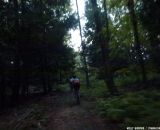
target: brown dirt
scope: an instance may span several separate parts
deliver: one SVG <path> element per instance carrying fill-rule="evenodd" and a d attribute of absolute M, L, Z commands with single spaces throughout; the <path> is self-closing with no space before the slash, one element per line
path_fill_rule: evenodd
<path fill-rule="evenodd" d="M 89 102 L 83 101 L 82 100 L 81 105 L 75 105 L 73 99 L 72 95 L 69 93 L 53 93 L 51 94 L 46 96 L 42 98 L 38 101 L 32 103 L 27 106 L 20 106 L 22 107 L 12 109 L 8 112 L 4 112 L 0 117 L 0 130 L 112 130 L 118 130 L 114 125 L 110 125 L 103 122 L 105 121 L 102 119 L 97 115 L 93 112 L 89 111 L 85 108 L 86 104 L 89 105 Z"/>

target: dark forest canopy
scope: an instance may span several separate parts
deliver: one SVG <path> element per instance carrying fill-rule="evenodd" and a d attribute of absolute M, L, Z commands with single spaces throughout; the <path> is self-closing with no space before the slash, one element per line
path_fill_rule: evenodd
<path fill-rule="evenodd" d="M 30 85 L 40 86 L 45 93 L 51 89 L 52 85 L 56 82 L 62 82 L 63 78 L 68 76 L 73 70 L 75 62 L 74 59 L 74 50 L 66 44 L 69 37 L 68 31 L 72 28 L 75 28 L 77 23 L 75 16 L 72 12 L 69 0 L 62 1 L 42 0 L 13 0 L 5 1 L 1 0 L 0 3 L 0 94 L 1 92 L 0 102 L 3 104 L 5 96 L 7 91 L 11 90 L 12 96 L 14 101 L 18 99 L 19 94 L 25 96 L 28 92 Z"/>
<path fill-rule="evenodd" d="M 67 43 L 69 42 L 70 38 L 69 30 L 77 27 L 78 23 L 77 14 L 72 12 L 71 4 L 71 0 L 1 0 L 0 3 L 0 102 L 2 107 L 9 96 L 13 100 L 13 104 L 18 100 L 19 96 L 28 96 L 31 89 L 39 89 L 46 93 L 52 90 L 54 84 L 65 82 L 67 77 L 75 72 L 75 70 L 79 71 L 85 67 L 82 59 L 80 66 L 76 66 L 76 54 L 73 49 Z M 133 76 L 131 83 L 136 82 L 140 82 L 147 83 L 147 81 L 159 77 L 160 67 L 160 15 L 160 0 L 85 0 L 85 13 L 86 21 L 84 29 L 82 30 L 84 35 L 84 46 L 81 54 L 86 58 L 90 78 L 96 72 L 96 80 L 103 79 L 111 95 L 117 94 L 118 92 L 116 81 L 121 78 L 126 79 Z"/>
<path fill-rule="evenodd" d="M 152 70 L 156 69 L 157 72 L 159 72 L 159 62 L 160 36 L 160 22 L 159 18 L 160 8 L 160 2 L 157 0 L 149 0 L 151 1 L 143 0 L 129 0 L 125 1 L 121 0 L 114 1 L 110 0 L 101 0 L 103 1 L 95 0 L 89 0 L 91 1 L 86 1 L 85 14 L 87 21 L 85 25 L 84 33 L 86 38 L 86 45 L 88 49 L 88 62 L 91 67 L 98 68 L 99 72 L 101 78 L 105 79 L 106 77 L 110 78 L 110 75 L 114 75 L 115 80 L 118 73 L 124 73 L 122 74 L 128 73 L 127 71 L 131 71 L 131 73 L 136 72 L 140 75 L 140 79 L 142 78 L 144 82 L 146 81 L 149 72 L 148 68 L 152 68 Z M 106 65 L 107 69 L 111 71 L 109 75 L 106 73 L 105 75 L 104 68 Z M 109 58 L 104 58 L 103 49 L 105 45 L 105 51 Z M 107 67 L 106 62 L 109 66 Z M 105 61 L 102 59 L 107 59 Z M 122 71 L 127 70 L 126 72 Z"/>
<path fill-rule="evenodd" d="M 6 130 L 13 129 L 19 130 L 26 129 L 63 129 L 98 129 L 113 130 L 128 129 L 133 128 L 138 129 L 138 126 L 143 129 L 153 129 L 149 126 L 158 126 L 160 123 L 160 46 L 160 0 L 85 0 L 85 27 L 81 26 L 81 18 L 78 11 L 78 4 L 76 4 L 77 8 L 77 12 L 72 10 L 72 2 L 78 3 L 83 0 L 0 0 L 0 129 Z M 81 47 L 79 52 L 75 52 L 74 48 L 70 47 L 71 29 L 77 29 L 79 24 L 81 40 Z M 78 105 L 81 102 L 80 106 L 73 104 L 77 100 Z M 99 115 L 103 116 L 102 120 Z"/>

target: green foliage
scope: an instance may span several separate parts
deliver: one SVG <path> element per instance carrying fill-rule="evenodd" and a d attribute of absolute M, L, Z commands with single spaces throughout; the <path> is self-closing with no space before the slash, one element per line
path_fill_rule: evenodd
<path fill-rule="evenodd" d="M 138 66 L 134 65 L 131 66 L 127 68 L 123 68 L 116 71 L 115 74 L 116 75 L 115 78 L 115 84 L 118 86 L 123 86 L 131 84 L 136 82 L 140 80 L 142 78 L 138 75 L 140 75 L 140 68 Z"/>
<path fill-rule="evenodd" d="M 105 37 L 105 38 L 109 37 L 109 41 L 109 45 L 106 45 L 109 52 L 109 59 L 111 64 L 112 72 L 115 73 L 124 69 L 125 67 L 128 72 L 124 72 L 121 76 L 121 73 L 119 77 L 115 76 L 115 81 L 118 86 L 136 82 L 142 79 L 141 74 L 142 70 L 138 67 L 139 63 L 137 49 L 135 46 L 133 29 L 132 28 L 132 21 L 129 16 L 129 10 L 127 6 L 127 1 L 117 0 L 118 1 L 108 0 L 106 4 L 108 11 L 109 23 L 109 27 L 110 33 L 108 37 L 107 29 L 104 25 L 105 17 L 104 11 L 102 7 L 102 2 L 104 1 L 97 2 L 99 6 L 98 11 L 99 11 L 102 22 L 103 29 L 100 35 Z M 156 15 L 159 15 L 159 1 L 157 0 L 155 1 L 139 0 L 134 2 L 135 15 L 137 16 L 134 18 L 137 22 L 137 27 L 139 40 L 141 44 L 139 50 L 141 50 L 142 56 L 141 60 L 144 60 L 146 70 L 147 74 L 149 80 L 150 79 L 156 76 L 157 70 L 159 70 L 159 57 L 158 59 L 159 53 L 159 29 L 154 29 L 159 27 L 159 17 Z M 94 19 L 94 12 L 91 5 L 91 1 L 87 1 L 86 4 L 85 13 L 87 20 L 85 26 L 85 30 L 86 42 L 88 50 L 88 58 L 89 66 L 94 67 L 101 69 L 102 63 L 101 50 L 99 45 L 102 43 L 96 41 L 97 38 L 96 35 L 99 35 L 96 31 Z M 156 71 L 152 73 L 148 67 L 149 61 L 152 65 L 156 63 L 157 67 L 153 65 L 152 69 L 156 67 Z M 103 75 L 104 70 L 103 68 L 99 71 L 100 75 Z M 154 12 L 154 15 L 151 13 Z M 135 66 L 136 63 L 136 68 Z M 132 68 L 133 65 L 133 70 Z"/>
<path fill-rule="evenodd" d="M 134 93 L 128 93 L 124 95 L 117 97 L 113 97 L 111 98 L 98 100 L 98 108 L 100 112 L 100 114 L 104 116 L 107 120 L 112 121 L 118 122 L 123 124 L 124 125 L 131 126 L 131 125 L 135 126 L 140 125 L 142 126 L 155 125 L 159 123 L 160 123 L 159 117 L 160 115 L 159 108 L 160 110 L 160 105 L 159 101 L 160 93 L 159 91 L 153 90 L 149 92 L 144 90 L 145 91 L 142 91 Z"/>
<path fill-rule="evenodd" d="M 131 65 L 128 67 L 120 69 L 115 72 L 115 76 L 114 81 L 117 86 L 121 86 L 124 87 L 124 86 L 133 84 L 137 82 L 141 81 L 142 78 L 140 72 L 141 70 L 139 66 L 135 65 Z M 156 70 L 154 65 L 149 63 L 150 64 L 146 64 L 146 67 L 145 65 L 147 71 L 146 71 L 148 79 L 149 80 L 151 80 L 156 79 L 160 77 L 159 74 L 158 72 L 157 74 L 157 70 Z"/>
<path fill-rule="evenodd" d="M 80 88 L 81 95 L 85 98 L 91 100 L 89 99 L 93 99 L 103 97 L 107 94 L 107 90 L 105 84 L 103 80 L 97 80 L 93 79 L 95 80 L 90 80 L 91 84 L 91 86 L 92 87 L 88 88 L 84 85 L 81 85 L 81 90 Z"/>
<path fill-rule="evenodd" d="M 58 84 L 60 85 L 56 85 L 56 87 L 54 89 L 59 92 L 65 92 L 70 91 L 70 87 L 69 84 Z"/>
<path fill-rule="evenodd" d="M 37 87 L 40 83 L 42 87 L 43 85 L 44 92 L 50 91 L 51 87 L 50 86 L 56 82 L 61 82 L 64 78 L 64 77 L 69 75 L 74 67 L 75 62 L 74 59 L 74 50 L 66 44 L 66 37 L 69 35 L 68 32 L 71 28 L 75 28 L 77 21 L 75 18 L 75 14 L 71 11 L 70 0 L 58 1 L 36 0 L 15 0 L 13 1 L 0 1 L 0 51 L 0 71 L 0 86 L 2 86 L 3 90 L 0 89 L 1 95 L 3 95 L 3 98 L 0 97 L 0 100 L 4 98 L 6 92 L 4 92 L 6 86 L 12 90 L 12 94 L 18 97 L 22 88 L 23 94 L 27 94 L 27 88 L 29 91 L 29 87 L 32 83 Z M 12 82 L 10 84 L 4 84 L 4 82 Z M 2 78 L 3 82 L 1 82 Z"/>

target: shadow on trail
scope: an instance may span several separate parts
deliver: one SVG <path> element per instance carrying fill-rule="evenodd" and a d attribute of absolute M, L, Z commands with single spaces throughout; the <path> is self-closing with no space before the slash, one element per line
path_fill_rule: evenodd
<path fill-rule="evenodd" d="M 85 107 L 86 104 L 89 105 L 89 102 L 81 100 L 81 104 L 80 105 L 76 105 L 72 94 L 68 92 L 54 92 L 41 98 L 37 101 L 32 103 L 27 106 L 23 106 L 19 108 L 15 109 L 11 112 L 7 114 L 2 115 L 0 118 L 0 130 L 2 129 L 9 130 L 112 130 L 118 130 L 114 125 L 110 125 L 105 123 L 102 119 L 93 113 L 88 111 Z"/>
<path fill-rule="evenodd" d="M 84 102 L 82 98 L 81 100 L 81 104 L 80 105 L 76 105 L 76 102 L 72 93 L 66 92 L 65 93 L 61 93 L 57 94 L 57 97 L 55 102 L 58 103 L 57 109 L 50 115 L 50 121 L 47 128 L 49 130 L 55 129 L 56 130 L 111 130 L 109 129 L 115 130 L 113 129 L 117 130 L 112 126 L 107 126 L 101 118 L 92 113 L 85 109 L 85 107 L 84 107 L 86 104 L 89 105 L 89 102 L 85 101 Z"/>

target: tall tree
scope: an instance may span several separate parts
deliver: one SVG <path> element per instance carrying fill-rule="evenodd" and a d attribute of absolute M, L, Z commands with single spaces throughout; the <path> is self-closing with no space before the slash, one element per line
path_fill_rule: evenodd
<path fill-rule="evenodd" d="M 109 51 L 108 44 L 105 38 L 104 39 L 104 35 L 102 33 L 103 26 L 101 17 L 100 12 L 98 8 L 97 1 L 95 0 L 91 0 L 92 5 L 92 9 L 94 13 L 94 17 L 96 29 L 95 28 L 96 32 L 95 31 L 96 35 L 96 39 L 98 39 L 97 43 L 98 42 L 100 44 L 102 57 L 103 64 L 103 68 L 105 72 L 105 81 L 110 93 L 113 95 L 116 91 L 117 93 L 117 90 L 114 84 L 113 79 L 113 75 L 111 65 L 109 62 Z M 108 23 L 106 23 L 107 27 L 108 29 Z"/>
<path fill-rule="evenodd" d="M 68 35 L 68 31 L 77 24 L 77 22 L 73 13 L 71 13 L 70 0 L 61 1 L 31 0 L 10 0 L 8 1 L 0 1 L 0 51 L 0 59 L 1 65 L 0 72 L 0 94 L 1 92 L 0 101 L 4 100 L 4 96 L 3 96 L 8 89 L 11 89 L 12 98 L 16 104 L 16 102 L 20 94 L 24 95 L 28 94 L 31 86 L 40 90 L 48 91 L 51 90 L 50 84 L 56 82 L 59 76 L 58 74 L 61 72 L 62 78 L 68 75 L 65 74 L 71 71 L 70 67 L 73 66 L 74 68 L 74 52 L 70 47 L 66 45 L 65 41 L 65 37 Z M 5 86 L 7 86 L 7 90 L 5 90 Z M 45 85 L 42 84 L 42 80 Z M 65 58 L 65 63 L 63 61 Z"/>
<path fill-rule="evenodd" d="M 21 76 L 20 78 L 21 71 L 20 64 L 20 44 L 21 46 L 20 41 L 20 26 L 19 11 L 19 5 L 17 0 L 13 0 L 14 17 L 14 21 L 15 25 L 14 24 L 15 30 L 18 35 L 16 35 L 15 40 L 14 42 L 16 47 L 17 47 L 16 49 L 15 56 L 15 60 L 14 65 L 15 69 L 13 70 L 15 70 L 14 75 L 15 73 L 14 78 L 14 87 L 12 88 L 13 92 L 13 99 L 15 103 L 19 100 L 18 99 L 20 88 L 21 81 L 20 80 Z"/>
<path fill-rule="evenodd" d="M 140 18 L 141 21 L 144 28 L 145 29 L 147 30 L 146 35 L 146 39 L 149 40 L 151 53 L 151 57 L 150 57 L 154 63 L 155 65 L 156 63 L 156 66 L 159 72 L 160 72 L 160 61 L 159 57 L 160 53 L 160 16 L 159 18 L 160 14 L 160 1 L 158 0 L 149 0 L 151 1 L 146 0 L 142 0 L 141 3 L 141 5 L 137 13 L 139 14 Z"/>
<path fill-rule="evenodd" d="M 81 21 L 80 20 L 79 9 L 77 0 L 76 1 L 77 13 L 78 17 L 79 27 L 81 42 L 82 50 L 82 57 L 84 65 L 85 74 L 86 78 L 86 86 L 89 87 L 90 86 L 89 77 L 88 67 L 87 63 L 86 54 L 86 46 L 83 40 L 82 32 Z"/>
<path fill-rule="evenodd" d="M 137 56 L 139 64 L 141 67 L 142 73 L 141 71 L 143 83 L 144 82 L 146 81 L 146 72 L 144 64 L 144 61 L 141 49 L 142 47 L 142 45 L 139 38 L 138 29 L 137 19 L 135 14 L 134 5 L 134 0 L 128 0 L 128 7 L 130 14 L 131 21 L 132 23 L 133 31 L 135 46 L 137 52 Z"/>

